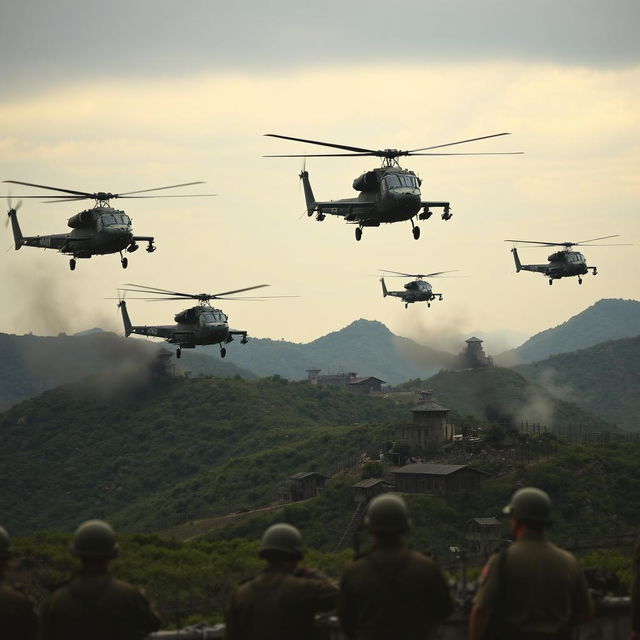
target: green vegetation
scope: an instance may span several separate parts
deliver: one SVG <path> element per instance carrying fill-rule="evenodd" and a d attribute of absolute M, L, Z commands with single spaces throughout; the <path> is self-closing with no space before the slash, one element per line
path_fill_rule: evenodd
<path fill-rule="evenodd" d="M 292 380 L 304 379 L 310 363 L 327 373 L 329 369 L 335 369 L 335 362 L 344 362 L 348 368 L 362 376 L 375 376 L 390 384 L 395 384 L 412 377 L 432 375 L 443 366 L 449 365 L 454 359 L 451 354 L 418 344 L 412 340 L 396 336 L 381 322 L 360 319 L 338 331 L 330 333 L 306 344 L 291 343 L 283 340 L 253 339 L 243 348 L 233 353 L 233 362 L 263 376 L 277 374 Z"/>
<path fill-rule="evenodd" d="M 640 432 L 640 336 L 637 337 L 605 342 L 589 348 L 567 354 L 551 357 L 530 364 L 514 367 L 514 369 L 533 382 L 542 385 L 559 398 L 570 401 L 598 416 L 625 429 Z"/>
<path fill-rule="evenodd" d="M 356 395 L 340 388 L 315 387 L 306 383 L 290 383 L 279 377 L 250 381 L 239 379 L 163 379 L 154 381 L 132 374 L 113 378 L 100 377 L 51 390 L 0 415 L 0 466 L 5 484 L 0 499 L 0 511 L 10 517 L 13 531 L 26 532 L 49 528 L 69 530 L 86 518 L 101 517 L 113 520 L 115 525 L 137 531 L 162 529 L 187 520 L 255 507 L 275 501 L 287 476 L 298 471 L 328 471 L 386 437 L 384 426 L 373 427 L 407 419 L 406 410 L 387 400 Z"/>
<path fill-rule="evenodd" d="M 150 363 L 162 347 L 159 343 L 136 339 L 126 339 L 112 333 L 98 331 L 74 336 L 61 335 L 54 337 L 43 337 L 31 335 L 17 336 L 0 333 L 0 411 L 54 387 L 100 373 L 106 376 L 122 377 L 145 362 Z M 244 378 L 256 377 L 229 362 L 221 362 L 218 355 L 214 358 L 195 352 L 186 352 L 180 362 L 172 361 L 179 371 L 190 370 L 193 375 L 240 376 Z"/>
<path fill-rule="evenodd" d="M 496 356 L 495 361 L 506 366 L 537 361 L 549 356 L 584 349 L 603 342 L 640 335 L 640 302 L 636 300 L 612 299 L 602 299 L 562 324 L 538 333 L 519 347 Z"/>
<path fill-rule="evenodd" d="M 415 379 L 397 388 L 402 391 L 432 388 L 434 400 L 454 410 L 459 415 L 475 416 L 476 420 L 494 422 L 522 422 L 539 423 L 550 428 L 554 426 L 580 425 L 586 429 L 598 431 L 612 429 L 607 423 L 575 405 L 555 397 L 542 387 L 529 382 L 521 375 L 513 370 L 499 367 L 487 367 L 478 369 L 459 371 L 442 371 L 425 381 Z"/>
<path fill-rule="evenodd" d="M 161 539 L 155 535 L 119 535 L 120 555 L 111 565 L 114 575 L 144 588 L 147 595 L 157 608 L 166 626 L 179 627 L 202 621 L 213 623 L 222 621 L 224 608 L 232 591 L 239 582 L 256 574 L 264 564 L 257 554 L 259 541 L 237 539 L 210 543 L 199 541 L 188 543 Z M 10 570 L 8 579 L 40 603 L 52 590 L 72 576 L 80 564 L 69 553 L 71 538 L 69 534 L 42 532 L 26 538 L 15 538 L 14 547 L 18 559 Z M 325 554 L 310 549 L 304 561 L 304 565 L 316 567 L 333 576 L 339 576 L 351 553 Z"/>

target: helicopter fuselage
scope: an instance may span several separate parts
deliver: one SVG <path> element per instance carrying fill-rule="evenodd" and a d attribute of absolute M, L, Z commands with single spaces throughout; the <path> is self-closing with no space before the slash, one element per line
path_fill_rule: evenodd
<path fill-rule="evenodd" d="M 597 267 L 593 266 L 587 266 L 586 260 L 583 254 L 576 251 L 564 250 L 555 252 L 548 256 L 548 264 L 521 264 L 516 248 L 511 249 L 514 256 L 517 272 L 522 270 L 540 273 L 549 278 L 551 283 L 554 280 L 566 277 L 578 277 L 581 284 L 581 276 L 586 274 L 591 270 L 595 276 L 597 272 Z"/>
<path fill-rule="evenodd" d="M 234 340 L 234 335 L 242 335 L 242 343 L 247 343 L 247 332 L 230 329 L 227 316 L 220 310 L 204 304 L 186 309 L 175 315 L 176 324 L 166 325 L 137 326 L 131 324 L 126 307 L 126 303 L 123 299 L 119 304 L 122 314 L 126 336 L 133 334 L 162 338 L 171 344 L 175 344 L 179 348 L 177 354 L 180 358 L 180 349 L 219 344 L 223 358 L 227 351 L 221 346 Z"/>
<path fill-rule="evenodd" d="M 154 238 L 145 236 L 134 236 L 130 218 L 122 211 L 106 206 L 98 206 L 79 212 L 68 220 L 68 226 L 73 230 L 69 233 L 32 236 L 23 236 L 17 218 L 16 209 L 11 209 L 8 214 L 12 224 L 16 250 L 24 246 L 56 250 L 63 254 L 72 256 L 72 268 L 75 268 L 75 258 L 89 258 L 93 256 L 134 251 L 138 249 L 137 240 L 148 242 L 147 252 L 152 252 L 156 249 L 153 244 Z M 123 266 L 127 265 L 123 258 Z"/>
<path fill-rule="evenodd" d="M 411 220 L 414 238 L 419 239 L 419 229 L 414 223 L 414 218 L 425 220 L 432 216 L 431 207 L 443 209 L 442 219 L 449 220 L 453 215 L 449 212 L 450 202 L 423 201 L 420 189 L 421 181 L 414 172 L 401 168 L 397 164 L 374 169 L 359 176 L 353 181 L 353 188 L 360 192 L 357 197 L 326 201 L 317 201 L 311 188 L 308 172 L 304 171 L 300 174 L 303 184 L 308 216 L 316 214 L 316 219 L 321 222 L 328 214 L 343 217 L 346 222 L 359 225 L 356 231 L 356 239 L 361 239 L 363 227 L 377 227 L 384 223 L 392 223 Z"/>
<path fill-rule="evenodd" d="M 391 296 L 400 298 L 406 305 L 418 302 L 430 302 L 438 298 L 442 301 L 443 297 L 442 294 L 434 293 L 431 284 L 424 280 L 417 280 L 409 282 L 404 285 L 404 291 L 391 291 L 387 290 L 384 278 L 381 278 L 383 297 Z"/>

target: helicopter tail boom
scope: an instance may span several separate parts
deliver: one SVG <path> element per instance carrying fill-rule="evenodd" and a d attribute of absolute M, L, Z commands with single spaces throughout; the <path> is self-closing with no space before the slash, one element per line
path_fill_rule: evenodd
<path fill-rule="evenodd" d="M 310 184 L 308 171 L 304 170 L 298 175 L 302 181 L 304 192 L 307 209 L 308 216 L 311 216 L 316 209 L 316 203 L 312 188 Z"/>

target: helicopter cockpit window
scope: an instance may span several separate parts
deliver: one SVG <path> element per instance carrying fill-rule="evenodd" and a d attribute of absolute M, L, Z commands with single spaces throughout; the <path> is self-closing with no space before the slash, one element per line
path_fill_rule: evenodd
<path fill-rule="evenodd" d="M 117 214 L 114 216 L 118 224 L 123 225 L 128 225 L 130 224 L 130 220 L 128 216 L 123 214 Z"/>
<path fill-rule="evenodd" d="M 418 186 L 416 177 L 412 175 L 402 175 L 398 176 L 403 186 L 411 187 L 412 188 L 417 188 Z"/>
<path fill-rule="evenodd" d="M 401 187 L 402 185 L 397 174 L 393 174 L 385 177 L 385 181 L 387 188 L 394 188 Z"/>
<path fill-rule="evenodd" d="M 103 214 L 100 219 L 103 227 L 111 226 L 112 225 L 117 224 L 117 222 L 116 217 L 112 214 Z"/>

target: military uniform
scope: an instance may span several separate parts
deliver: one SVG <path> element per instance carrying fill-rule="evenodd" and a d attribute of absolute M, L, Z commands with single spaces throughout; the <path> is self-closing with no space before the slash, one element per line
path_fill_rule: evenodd
<path fill-rule="evenodd" d="M 139 640 L 160 627 L 160 622 L 142 593 L 127 583 L 116 579 L 103 568 L 91 568 L 83 567 L 79 574 L 67 584 L 56 590 L 44 604 L 41 612 L 42 626 L 42 640 Z"/>
<path fill-rule="evenodd" d="M 3 640 L 36 640 L 38 633 L 38 620 L 31 603 L 27 597 L 14 590 L 6 584 L 0 581 L 0 637 Z"/>
<path fill-rule="evenodd" d="M 401 539 L 392 544 L 377 546 L 371 553 L 358 559 L 347 568 L 342 579 L 338 608 L 338 615 L 343 629 L 349 638 L 360 640 L 421 640 L 428 636 L 433 627 L 452 612 L 452 603 L 443 573 L 433 561 L 419 553 L 409 550 Z"/>
<path fill-rule="evenodd" d="M 490 614 L 499 608 L 514 638 L 545 638 L 556 639 L 571 638 L 570 630 L 573 625 L 587 617 L 591 613 L 592 607 L 583 573 L 573 555 L 559 548 L 547 540 L 542 532 L 529 531 L 523 535 L 508 549 L 504 572 L 506 584 L 500 585 L 498 566 L 499 554 L 492 556 L 483 571 L 480 587 L 474 599 L 475 604 Z M 505 602 L 500 602 L 500 593 L 504 594 Z"/>
<path fill-rule="evenodd" d="M 226 640 L 307 640 L 313 637 L 315 632 L 314 619 L 316 613 L 331 610 L 335 607 L 338 591 L 337 587 L 333 581 L 317 573 L 309 573 L 302 570 L 293 574 L 280 567 L 269 565 L 256 577 L 240 585 L 232 597 L 226 616 Z"/>

